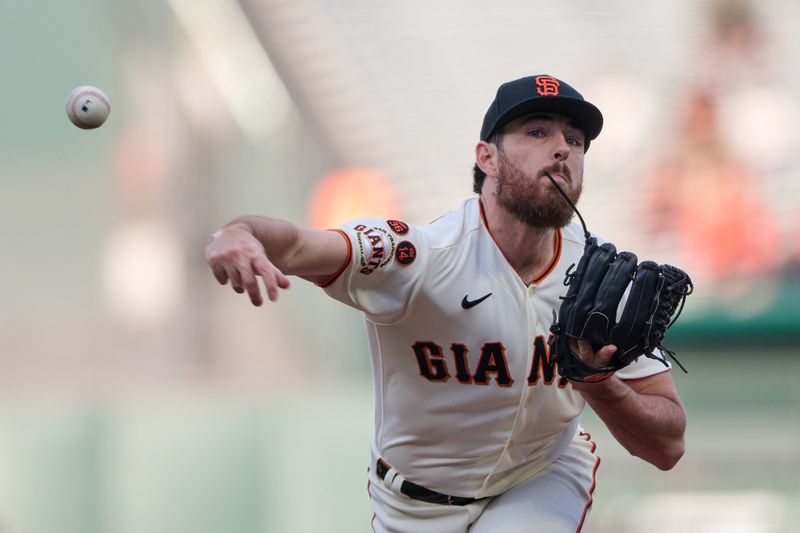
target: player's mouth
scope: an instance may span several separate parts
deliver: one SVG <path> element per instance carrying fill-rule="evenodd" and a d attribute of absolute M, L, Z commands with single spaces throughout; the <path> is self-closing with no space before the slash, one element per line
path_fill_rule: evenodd
<path fill-rule="evenodd" d="M 561 182 L 566 185 L 571 184 L 571 174 L 567 166 L 557 163 L 544 169 L 540 172 L 539 177 L 547 179 L 547 174 L 549 174 L 553 179 Z"/>
<path fill-rule="evenodd" d="M 549 175 L 553 178 L 552 182 L 545 173 L 541 179 L 545 182 L 544 186 L 553 189 L 557 187 L 565 191 L 569 191 L 572 189 L 571 180 L 563 174 L 559 173 L 554 173 L 550 172 Z"/>

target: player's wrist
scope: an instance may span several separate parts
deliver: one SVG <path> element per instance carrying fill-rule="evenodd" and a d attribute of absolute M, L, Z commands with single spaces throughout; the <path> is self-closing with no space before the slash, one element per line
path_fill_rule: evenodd
<path fill-rule="evenodd" d="M 234 220 L 216 232 L 211 236 L 215 237 L 215 238 L 226 233 L 233 232 L 244 232 L 253 235 L 255 234 L 253 226 L 249 223 L 245 221 L 241 220 Z"/>
<path fill-rule="evenodd" d="M 631 390 L 624 382 L 617 377 L 613 375 L 606 379 L 599 381 L 592 382 L 584 381 L 576 381 L 570 380 L 571 386 L 586 398 L 590 397 L 595 400 L 607 402 L 615 402 L 624 400 L 630 394 Z"/>

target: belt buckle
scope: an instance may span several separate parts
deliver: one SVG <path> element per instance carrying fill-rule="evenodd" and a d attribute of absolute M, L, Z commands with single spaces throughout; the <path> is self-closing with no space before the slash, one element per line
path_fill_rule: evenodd
<path fill-rule="evenodd" d="M 448 505 L 452 505 L 450 506 L 456 505 L 455 500 L 454 502 L 454 497 L 450 495 L 447 495 L 447 501 Z"/>
<path fill-rule="evenodd" d="M 383 480 L 388 472 L 389 468 L 381 459 L 376 460 L 376 473 L 379 478 Z"/>

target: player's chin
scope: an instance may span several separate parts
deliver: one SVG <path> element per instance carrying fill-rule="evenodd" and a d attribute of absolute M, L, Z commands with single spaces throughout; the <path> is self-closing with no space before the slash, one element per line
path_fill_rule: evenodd
<path fill-rule="evenodd" d="M 564 203 L 562 192 L 568 197 L 573 204 L 577 204 L 582 192 L 580 186 L 575 184 L 570 180 L 566 180 L 562 179 L 557 181 L 561 193 L 551 181 L 547 179 L 547 183 L 543 185 L 543 190 L 548 200 Z M 571 214 L 572 210 L 570 206 L 569 211 Z"/>
<path fill-rule="evenodd" d="M 556 186 L 545 177 L 545 182 L 540 185 L 538 192 L 541 198 L 545 198 L 549 202 L 563 201 L 563 196 Z M 570 184 L 562 179 L 557 182 L 560 189 L 572 199 L 573 194 Z"/>
<path fill-rule="evenodd" d="M 560 194 L 557 198 L 553 198 L 552 202 L 544 209 L 540 216 L 544 226 L 556 228 L 561 228 L 568 225 L 573 216 L 573 211 L 564 201 Z"/>

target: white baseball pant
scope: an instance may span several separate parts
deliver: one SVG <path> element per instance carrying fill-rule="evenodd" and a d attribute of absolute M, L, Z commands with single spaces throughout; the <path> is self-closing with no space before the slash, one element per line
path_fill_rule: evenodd
<path fill-rule="evenodd" d="M 372 520 L 373 530 L 377 533 L 575 533 L 581 530 L 591 507 L 596 473 L 600 460 L 594 452 L 595 446 L 588 434 L 579 433 L 561 456 L 536 476 L 495 497 L 481 499 L 464 506 L 445 505 L 422 502 L 408 497 L 400 492 L 398 483 L 391 485 L 378 478 L 373 463 L 369 473 L 369 490 L 374 516 Z"/>

